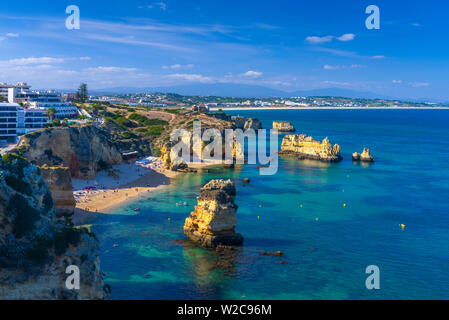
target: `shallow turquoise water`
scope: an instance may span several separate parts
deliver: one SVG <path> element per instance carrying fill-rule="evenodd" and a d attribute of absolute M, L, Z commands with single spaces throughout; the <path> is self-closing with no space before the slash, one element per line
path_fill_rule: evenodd
<path fill-rule="evenodd" d="M 112 288 L 112 299 L 416 299 L 449 299 L 449 110 L 302 110 L 298 111 L 283 111 L 233 112 L 237 115 L 258 117 L 266 128 L 271 127 L 271 120 L 287 120 L 292 122 L 300 133 L 306 133 L 320 140 L 328 136 L 331 142 L 340 144 L 344 160 L 336 165 L 280 158 L 278 174 L 272 176 L 260 176 L 256 166 L 250 165 L 232 170 L 218 169 L 206 174 L 186 174 L 167 189 L 116 210 L 114 215 L 103 216 L 96 221 L 93 230 L 101 241 L 101 265 Z M 173 240 L 184 238 L 182 230 L 184 220 L 193 209 L 201 185 L 212 178 L 229 178 L 237 182 L 238 230 L 245 238 L 244 247 L 223 258 L 212 251 L 179 244 Z M 366 290 L 365 285 L 365 267 L 373 264 L 380 267 L 380 290 Z M 351 153 L 361 152 L 363 147 L 369 147 L 377 161 L 366 167 L 351 163 Z M 285 257 L 260 256 L 259 251 L 284 251 Z M 249 186 L 238 182 L 245 177 L 252 178 Z M 188 206 L 175 206 L 179 200 L 187 201 Z M 137 214 L 132 210 L 138 206 L 141 210 Z M 406 224 L 405 230 L 401 230 L 399 224 Z"/>

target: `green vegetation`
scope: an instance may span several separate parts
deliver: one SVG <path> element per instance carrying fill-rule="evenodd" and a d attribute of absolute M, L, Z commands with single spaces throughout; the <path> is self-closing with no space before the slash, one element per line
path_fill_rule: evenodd
<path fill-rule="evenodd" d="M 81 103 L 85 103 L 87 101 L 88 97 L 88 93 L 87 84 L 85 83 L 81 83 L 76 93 L 75 98 L 76 101 Z"/>
<path fill-rule="evenodd" d="M 16 215 L 13 224 L 13 233 L 16 238 L 20 238 L 30 233 L 33 229 L 35 224 L 40 218 L 40 212 L 34 208 L 29 205 L 28 200 L 19 194 L 16 194 L 10 199 L 7 210 L 10 215 Z"/>
<path fill-rule="evenodd" d="M 101 171 L 105 171 L 111 169 L 112 167 L 111 165 L 102 159 L 101 158 L 98 162 L 98 170 Z"/>
<path fill-rule="evenodd" d="M 32 191 L 30 185 L 22 180 L 12 175 L 9 175 L 5 177 L 6 184 L 18 192 L 21 193 L 31 196 L 32 195 Z"/>
<path fill-rule="evenodd" d="M 151 136 L 160 136 L 163 131 L 164 131 L 164 127 L 160 126 L 151 126 L 153 127 L 149 127 L 148 131 L 148 135 Z"/>
<path fill-rule="evenodd" d="M 81 237 L 81 233 L 86 231 L 83 229 L 76 229 L 69 227 L 65 227 L 61 229 L 54 232 L 54 237 L 55 253 L 58 255 L 62 255 L 67 249 L 71 245 L 75 246 L 79 244 Z"/>
<path fill-rule="evenodd" d="M 49 256 L 48 253 L 49 253 L 49 249 L 53 246 L 53 242 L 51 238 L 45 235 L 42 235 L 36 239 L 33 247 L 26 250 L 25 253 L 26 257 L 31 260 L 35 263 L 39 265 L 43 265 L 44 263 L 48 261 Z"/>
<path fill-rule="evenodd" d="M 26 166 L 28 166 L 28 161 L 23 157 L 16 154 L 11 153 L 7 153 L 3 155 L 2 160 L 2 168 L 5 164 L 12 172 L 20 177 L 24 177 L 24 173 L 23 171 Z"/>

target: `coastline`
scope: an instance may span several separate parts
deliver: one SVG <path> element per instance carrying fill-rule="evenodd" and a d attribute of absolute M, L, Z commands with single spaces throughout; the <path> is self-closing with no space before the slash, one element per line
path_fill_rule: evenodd
<path fill-rule="evenodd" d="M 412 109 L 421 110 L 432 110 L 449 109 L 449 107 L 229 107 L 219 108 L 215 107 L 210 109 L 210 111 L 219 111 L 220 109 L 224 111 L 243 111 L 248 110 L 252 111 L 263 110 L 334 110 L 332 109 L 339 110 L 371 110 L 375 109 L 384 110 L 388 109 L 395 110 L 414 110 Z"/>
<path fill-rule="evenodd" d="M 162 167 L 162 161 L 159 157 L 156 165 L 142 166 L 136 169 L 134 163 L 124 164 L 120 166 L 121 175 L 129 178 L 121 183 L 120 178 L 113 180 L 114 185 L 111 185 L 111 178 L 107 178 L 103 175 L 98 174 L 93 181 L 89 181 L 73 179 L 74 187 L 74 195 L 76 199 L 76 203 L 75 212 L 72 218 L 75 225 L 81 225 L 97 218 L 102 214 L 110 214 L 111 211 L 119 206 L 136 200 L 149 194 L 154 191 L 161 190 L 170 186 L 174 179 L 181 175 L 183 171 L 171 171 Z M 200 169 L 218 164 L 214 162 L 203 162 L 201 163 L 188 163 L 190 169 Z M 85 190 L 85 187 L 92 184 L 99 185 L 93 190 Z M 148 173 L 140 173 L 144 169 L 148 169 Z"/>

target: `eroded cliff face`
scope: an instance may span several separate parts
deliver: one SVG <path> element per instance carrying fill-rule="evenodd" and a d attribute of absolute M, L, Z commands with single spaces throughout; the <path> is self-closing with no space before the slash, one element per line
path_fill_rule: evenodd
<path fill-rule="evenodd" d="M 281 132 L 294 132 L 295 130 L 294 126 L 289 122 L 287 121 L 273 121 L 273 129 L 276 129 Z"/>
<path fill-rule="evenodd" d="M 237 218 L 235 215 L 238 207 L 234 202 L 236 191 L 234 183 L 230 180 L 212 180 L 200 189 L 200 195 L 198 198 L 198 204 L 195 209 L 185 221 L 184 230 L 185 235 L 192 241 L 203 247 L 209 248 L 221 245 L 230 246 L 243 244 L 243 237 L 234 231 L 237 224 Z"/>
<path fill-rule="evenodd" d="M 19 154 L 24 157 L 33 164 L 40 166 L 46 164 L 50 166 L 57 165 L 65 166 L 70 168 L 70 172 L 72 177 L 84 179 L 93 179 L 97 171 L 111 165 L 121 164 L 122 160 L 121 155 L 114 144 L 109 141 L 106 132 L 90 125 L 76 127 L 49 128 L 28 134 L 22 137 L 17 149 L 12 151 Z"/>
<path fill-rule="evenodd" d="M 371 154 L 369 149 L 365 148 L 364 148 L 362 153 L 361 154 L 357 153 L 358 152 L 353 153 L 352 158 L 353 161 L 372 162 L 374 162 L 374 158 Z"/>
<path fill-rule="evenodd" d="M 252 129 L 257 130 L 262 129 L 262 125 L 261 121 L 256 118 L 248 118 L 245 123 L 244 125 L 244 129 Z"/>
<path fill-rule="evenodd" d="M 108 298 L 109 292 L 108 287 L 104 285 L 103 276 L 99 264 L 99 243 L 95 236 L 85 229 L 77 229 L 69 222 L 63 222 L 56 218 L 51 194 L 37 168 L 28 164 L 26 160 L 15 155 L 6 154 L 0 162 L 0 299 L 103 299 Z M 65 272 L 68 265 L 76 265 L 80 271 L 80 290 L 68 290 L 65 283 L 68 276 Z"/>
<path fill-rule="evenodd" d="M 311 159 L 329 162 L 333 162 L 340 161 L 342 158 L 340 154 L 340 146 L 336 143 L 333 147 L 327 137 L 321 142 L 313 139 L 313 137 L 302 134 L 295 135 L 286 135 L 283 139 L 281 147 L 279 154 L 289 155 L 293 155 L 301 159 Z"/>
<path fill-rule="evenodd" d="M 71 178 L 70 169 L 67 167 L 58 166 L 54 167 L 49 167 L 45 165 L 39 168 L 41 175 L 45 181 L 51 193 L 54 203 L 55 213 L 57 217 L 68 217 L 73 216 L 76 204 L 75 199 L 73 193 L 73 187 Z"/>

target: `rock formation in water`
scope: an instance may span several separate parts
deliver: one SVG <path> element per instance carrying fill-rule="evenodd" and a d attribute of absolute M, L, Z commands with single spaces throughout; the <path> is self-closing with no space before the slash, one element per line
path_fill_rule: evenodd
<path fill-rule="evenodd" d="M 75 199 L 73 193 L 73 187 L 71 178 L 70 174 L 70 170 L 68 167 L 56 166 L 51 167 L 44 165 L 39 168 L 41 175 L 45 181 L 49 190 L 50 190 L 54 203 L 55 213 L 57 217 L 68 217 L 73 216 L 76 204 Z"/>
<path fill-rule="evenodd" d="M 203 247 L 215 247 L 219 245 L 231 246 L 236 245 L 242 245 L 243 241 L 243 237 L 234 231 L 237 224 L 237 218 L 235 215 L 238 207 L 234 202 L 236 191 L 234 183 L 230 180 L 212 180 L 200 189 L 200 195 L 198 198 L 198 203 L 195 209 L 185 221 L 184 232 L 189 239 Z"/>
<path fill-rule="evenodd" d="M 245 127 L 245 122 L 248 120 L 244 117 L 238 116 L 232 116 L 231 119 L 234 123 L 235 124 L 235 128 L 242 129 Z"/>
<path fill-rule="evenodd" d="M 358 152 L 353 153 L 352 158 L 353 161 L 372 162 L 374 162 L 374 157 L 370 154 L 370 150 L 366 148 L 364 148 L 362 154 L 356 153 Z"/>
<path fill-rule="evenodd" d="M 95 236 L 86 229 L 82 228 L 74 228 L 70 221 L 62 221 L 56 218 L 51 194 L 39 172 L 37 167 L 29 165 L 25 159 L 13 154 L 5 154 L 0 162 L 0 299 L 106 299 L 109 295 L 109 288 L 103 284 L 103 276 L 99 264 L 99 243 Z M 70 273 L 66 275 L 66 268 L 71 265 L 78 266 L 80 273 L 80 290 L 71 290 L 66 287 L 66 281 Z"/>
<path fill-rule="evenodd" d="M 102 130 L 90 125 L 86 125 L 79 127 L 64 127 L 50 128 L 30 133 L 21 138 L 18 148 L 12 151 L 24 157 L 30 162 L 35 165 L 41 166 L 45 164 L 49 166 L 59 165 L 70 168 L 71 177 L 86 179 L 93 179 L 98 171 L 107 168 L 112 165 L 121 164 L 122 160 L 122 156 L 114 144 L 108 140 L 107 133 Z"/>
<path fill-rule="evenodd" d="M 302 134 L 298 134 L 296 135 L 286 135 L 283 139 L 281 147 L 279 154 L 289 155 L 293 155 L 301 159 L 311 159 L 323 161 L 328 162 L 336 162 L 341 160 L 342 158 L 340 154 L 340 148 L 338 144 L 332 146 L 327 137 L 321 142 L 313 139 L 313 137 Z"/>
<path fill-rule="evenodd" d="M 257 130 L 262 129 L 262 123 L 256 118 L 248 118 L 245 123 L 244 125 L 244 129 L 252 129 Z"/>
<path fill-rule="evenodd" d="M 276 129 L 281 132 L 294 132 L 295 130 L 294 126 L 289 122 L 287 121 L 273 121 L 273 129 Z"/>

